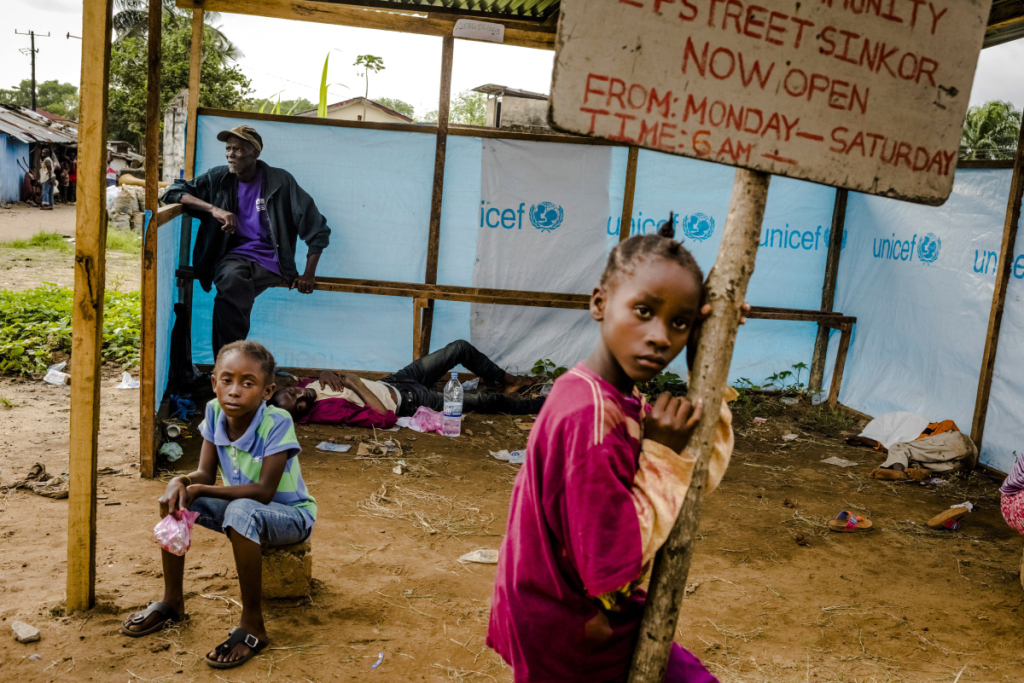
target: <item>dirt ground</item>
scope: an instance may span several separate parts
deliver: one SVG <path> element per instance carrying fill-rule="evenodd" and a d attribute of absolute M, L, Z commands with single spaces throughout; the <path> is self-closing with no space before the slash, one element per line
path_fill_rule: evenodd
<path fill-rule="evenodd" d="M 48 282 L 67 287 L 73 287 L 74 281 L 73 265 L 74 255 L 72 250 L 66 253 L 55 250 L 31 249 L 13 249 L 0 247 L 0 288 L 15 290 L 29 289 Z M 18 203 L 7 209 L 0 209 L 0 242 L 27 239 L 40 232 L 55 232 L 67 237 L 73 237 L 75 232 L 75 206 L 58 204 L 53 211 L 43 211 Z M 140 256 L 111 250 L 107 252 L 107 289 L 125 292 L 138 290 L 141 282 Z"/>
<path fill-rule="evenodd" d="M 471 549 L 498 548 L 506 522 L 509 496 L 517 468 L 491 458 L 488 451 L 524 447 L 527 438 L 510 417 L 469 415 L 458 440 L 404 430 L 392 435 L 404 452 L 387 460 L 317 452 L 314 445 L 327 438 L 353 443 L 373 436 L 358 428 L 298 427 L 304 477 L 321 510 L 313 537 L 314 583 L 309 599 L 268 601 L 265 609 L 273 647 L 240 669 L 217 673 L 200 661 L 237 620 L 239 594 L 229 546 L 221 536 L 200 529 L 187 559 L 186 586 L 190 623 L 147 638 L 125 639 L 116 629 L 124 615 L 161 595 L 160 555 L 151 535 L 168 470 L 156 481 L 138 476 L 138 392 L 115 389 L 117 371 L 110 367 L 103 378 L 99 466 L 121 470 L 99 478 L 96 608 L 84 614 L 64 615 L 67 503 L 18 490 L 0 496 L 0 681 L 228 681 L 331 681 L 376 678 L 388 681 L 511 681 L 510 671 L 484 644 L 494 568 L 456 561 Z M 683 603 L 677 640 L 696 653 L 723 682 L 1021 681 L 1024 677 L 1024 598 L 1019 575 L 1024 540 L 1007 528 L 998 511 L 997 481 L 980 473 L 938 487 L 880 482 L 865 477 L 881 458 L 812 427 L 807 405 L 787 407 L 770 397 L 737 419 L 737 452 L 720 490 L 707 499 L 689 582 L 696 588 Z M 10 483 L 40 461 L 54 474 L 67 470 L 69 390 L 30 379 L 0 378 L 0 392 L 14 407 L 0 409 L 0 482 Z M 967 499 L 977 506 L 959 532 L 932 532 L 923 523 L 943 509 Z M 868 534 L 829 534 L 824 523 L 841 509 L 852 509 L 873 519 L 876 529 Z M 4 628 L 15 619 L 30 622 L 43 632 L 40 642 L 19 645 Z M 198 439 L 191 439 L 174 469 L 187 472 L 196 462 Z M 833 454 L 860 463 L 848 470 L 820 462 Z M 402 476 L 392 473 L 397 458 L 410 465 Z"/>

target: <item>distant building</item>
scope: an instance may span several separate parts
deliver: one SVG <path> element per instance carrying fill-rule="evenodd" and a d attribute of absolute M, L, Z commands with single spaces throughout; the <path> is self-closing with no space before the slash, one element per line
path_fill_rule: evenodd
<path fill-rule="evenodd" d="M 488 96 L 486 104 L 486 125 L 490 127 L 526 131 L 550 131 L 547 115 L 548 107 L 548 96 L 544 94 L 510 88 L 502 85 L 488 84 L 472 89 Z"/>
<path fill-rule="evenodd" d="M 374 101 L 364 97 L 357 97 L 334 104 L 328 105 L 326 118 L 335 120 L 360 121 L 383 123 L 413 123 L 413 119 Z M 317 117 L 317 108 L 296 114 L 299 116 L 312 117 Z"/>

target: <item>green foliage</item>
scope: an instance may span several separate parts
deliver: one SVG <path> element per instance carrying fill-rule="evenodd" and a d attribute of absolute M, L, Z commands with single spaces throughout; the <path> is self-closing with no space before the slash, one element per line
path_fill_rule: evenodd
<path fill-rule="evenodd" d="M 317 105 L 305 98 L 300 97 L 293 99 L 280 99 L 279 94 L 276 101 L 272 99 L 274 96 L 263 98 L 256 98 L 248 100 L 242 105 L 242 110 L 246 111 L 263 113 L 268 106 L 275 110 L 279 109 L 280 115 L 296 115 L 316 109 Z"/>
<path fill-rule="evenodd" d="M 538 376 L 542 376 L 552 380 L 556 379 L 567 371 L 567 368 L 563 366 L 557 366 L 554 362 L 549 359 L 541 359 L 536 361 L 531 370 L 531 374 Z"/>
<path fill-rule="evenodd" d="M 15 408 L 16 403 L 8 397 L 0 394 L 0 407 L 7 409 Z"/>
<path fill-rule="evenodd" d="M 143 37 L 126 37 L 112 44 L 110 65 L 109 110 L 110 118 L 108 139 L 126 140 L 141 149 L 144 141 L 147 79 L 147 39 Z M 204 29 L 199 106 L 226 109 L 241 109 L 251 92 L 250 81 L 237 66 L 228 67 L 215 51 L 217 39 L 213 29 L 207 25 Z M 161 85 L 161 109 L 167 106 L 172 98 L 188 87 L 191 38 L 191 28 L 187 22 L 178 20 L 165 12 L 162 36 L 163 51 Z"/>
<path fill-rule="evenodd" d="M 115 43 L 130 38 L 145 38 L 148 33 L 148 0 L 115 0 L 114 4 L 118 11 L 112 15 L 112 22 L 116 37 Z M 220 61 L 226 65 L 228 61 L 238 61 L 243 55 L 240 49 L 225 36 L 215 24 L 220 18 L 220 14 L 216 12 L 206 11 L 204 15 L 205 30 L 210 31 L 213 41 L 208 47 L 204 40 L 204 50 L 211 49 Z M 162 11 L 165 24 L 169 22 L 177 26 L 191 26 L 191 12 L 177 7 L 174 0 L 162 0 Z"/>
<path fill-rule="evenodd" d="M 327 118 L 327 100 L 328 82 L 327 84 L 329 60 L 330 53 L 328 52 L 326 56 L 322 72 L 321 82 L 319 90 L 319 94 L 317 118 Z"/>
<path fill-rule="evenodd" d="M 0 290 L 0 373 L 18 375 L 42 374 L 51 363 L 55 354 L 69 355 L 71 351 L 72 290 L 48 283 L 36 288 L 22 291 Z M 129 367 L 138 363 L 140 339 L 140 296 L 138 292 L 122 293 L 106 291 L 104 302 L 103 359 Z"/>
<path fill-rule="evenodd" d="M 651 400 L 655 400 L 659 394 L 667 392 L 675 396 L 685 396 L 688 388 L 686 380 L 674 373 L 666 371 L 658 375 L 650 381 L 639 385 L 641 392 Z"/>
<path fill-rule="evenodd" d="M 369 73 L 378 73 L 384 70 L 385 66 L 382 57 L 366 54 L 364 55 L 359 55 L 352 66 L 363 67 L 363 73 L 358 75 L 364 76 L 365 82 L 365 92 L 364 97 L 368 98 L 369 84 Z"/>
<path fill-rule="evenodd" d="M 804 415 L 802 421 L 807 426 L 820 432 L 829 433 L 855 429 L 859 427 L 859 420 L 837 406 L 831 407 L 825 404 L 810 408 Z"/>
<path fill-rule="evenodd" d="M 43 249 L 53 249 L 64 252 L 70 252 L 72 249 L 70 242 L 57 233 L 40 232 L 27 239 L 16 240 L 0 243 L 0 247 L 18 249 L 36 248 Z"/>
<path fill-rule="evenodd" d="M 127 232 L 122 230 L 112 229 L 108 229 L 107 234 L 107 250 L 114 250 L 132 254 L 141 254 L 142 246 L 142 239 L 141 234 L 134 232 Z"/>
<path fill-rule="evenodd" d="M 774 374 L 765 379 L 764 384 L 757 389 L 766 390 L 770 388 L 785 393 L 801 393 L 806 386 L 800 380 L 800 371 L 807 369 L 807 365 L 801 362 L 791 366 L 793 370 L 785 370 Z M 745 388 L 754 388 L 746 378 L 741 378 L 741 382 L 746 381 L 749 386 Z"/>
<path fill-rule="evenodd" d="M 975 160 L 1012 159 L 1017 146 L 1021 126 L 1022 112 L 1008 102 L 994 100 L 981 105 L 968 108 L 960 145 L 960 159 Z"/>
<path fill-rule="evenodd" d="M 379 104 L 380 104 L 391 109 L 411 118 L 415 118 L 414 106 L 400 99 L 394 98 L 379 98 L 375 100 Z"/>
<path fill-rule="evenodd" d="M 62 252 L 69 253 L 73 251 L 73 244 L 57 233 L 40 232 L 27 239 L 9 241 L 0 243 L 0 248 L 25 249 L 33 248 L 58 250 Z M 108 227 L 107 238 L 107 249 L 125 252 L 132 254 L 141 254 L 141 235 L 114 229 Z"/>
<path fill-rule="evenodd" d="M 77 120 L 79 105 L 79 94 L 77 86 L 70 83 L 61 83 L 55 79 L 50 81 L 37 82 L 36 93 L 37 108 L 43 109 L 49 112 L 68 119 Z M 31 108 L 31 79 L 24 79 L 14 88 L 10 90 L 0 90 L 0 103 L 27 107 Z"/>
<path fill-rule="evenodd" d="M 486 94 L 470 91 L 464 91 L 451 101 L 450 108 L 450 123 L 465 125 L 486 126 Z M 438 112 L 434 110 L 427 113 L 423 120 L 429 122 L 436 122 L 438 118 Z"/>

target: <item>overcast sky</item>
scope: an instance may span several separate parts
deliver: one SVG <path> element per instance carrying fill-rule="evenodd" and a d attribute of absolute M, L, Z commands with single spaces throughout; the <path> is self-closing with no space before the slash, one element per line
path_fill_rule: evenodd
<path fill-rule="evenodd" d="M 382 56 L 386 71 L 370 77 L 370 98 L 395 97 L 414 105 L 419 115 L 437 108 L 441 38 L 236 15 L 221 15 L 221 29 L 242 49 L 241 69 L 251 80 L 257 96 L 305 97 L 316 103 L 324 58 L 330 52 L 329 82 L 337 84 L 330 88 L 332 102 L 363 94 L 363 81 L 352 64 L 360 53 Z M 0 48 L 0 88 L 10 88 L 31 75 L 29 58 L 18 51 L 29 46 L 29 36 L 15 35 L 14 31 L 50 32 L 51 38 L 37 38 L 37 79 L 79 83 L 81 42 L 65 35 L 81 35 L 81 0 L 0 0 L 5 11 Z M 548 93 L 554 52 L 456 40 L 452 89 L 456 93 L 489 83 Z M 1024 106 L 1024 40 L 983 50 L 971 96 L 971 105 L 995 99 L 1009 100 L 1019 108 Z"/>

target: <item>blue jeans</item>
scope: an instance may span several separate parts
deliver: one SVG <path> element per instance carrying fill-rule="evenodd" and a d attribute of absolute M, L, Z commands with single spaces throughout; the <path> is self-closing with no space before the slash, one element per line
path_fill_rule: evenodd
<path fill-rule="evenodd" d="M 304 541 L 310 536 L 311 528 L 306 527 L 306 518 L 300 510 L 292 506 L 274 502 L 263 504 L 251 499 L 238 499 L 230 501 L 206 497 L 199 497 L 192 504 L 189 509 L 200 514 L 195 523 L 212 530 L 227 533 L 228 528 L 259 545 L 279 546 L 299 543 Z"/>
<path fill-rule="evenodd" d="M 54 185 L 52 181 L 48 181 L 41 184 L 42 192 L 41 203 L 44 205 L 53 206 L 53 197 Z"/>

